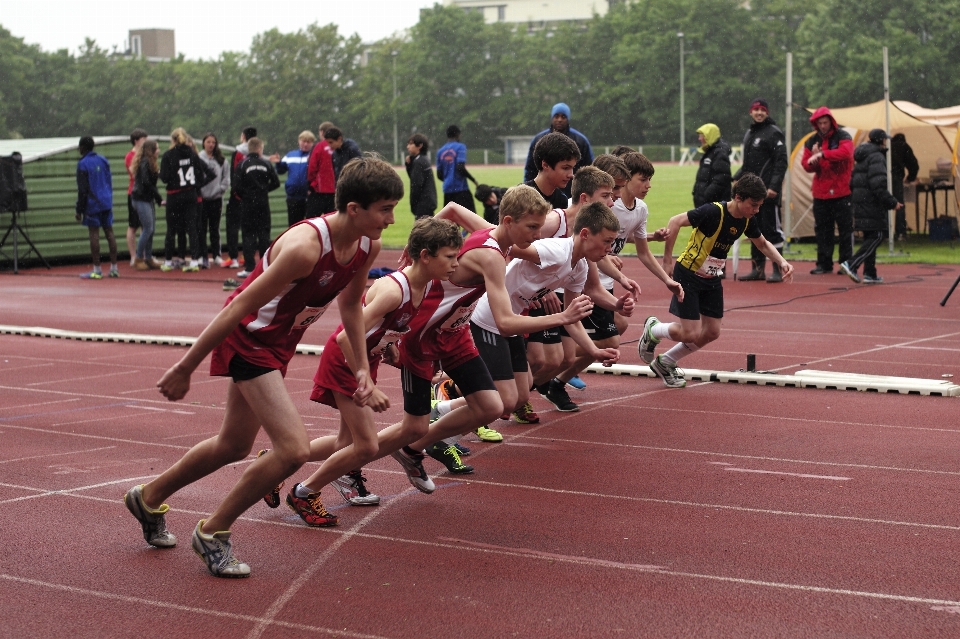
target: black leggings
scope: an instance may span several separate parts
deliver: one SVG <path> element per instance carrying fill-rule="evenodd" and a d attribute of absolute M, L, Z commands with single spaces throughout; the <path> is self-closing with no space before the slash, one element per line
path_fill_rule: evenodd
<path fill-rule="evenodd" d="M 208 251 L 216 257 L 220 255 L 221 251 L 220 232 L 220 222 L 223 205 L 222 198 L 216 198 L 202 201 L 198 218 L 198 235 L 199 257 L 206 258 Z M 209 245 L 205 242 L 209 232 Z"/>
<path fill-rule="evenodd" d="M 170 262 L 176 253 L 181 259 L 185 259 L 188 254 L 187 238 L 189 234 L 190 246 L 197 255 L 193 255 L 195 260 L 199 256 L 197 241 L 197 194 L 193 189 L 167 195 L 166 214 L 167 227 L 164 246 L 165 250 L 165 259 Z"/>

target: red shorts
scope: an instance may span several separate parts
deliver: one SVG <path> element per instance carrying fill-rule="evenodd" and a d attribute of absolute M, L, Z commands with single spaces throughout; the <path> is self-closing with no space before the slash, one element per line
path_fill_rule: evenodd
<path fill-rule="evenodd" d="M 310 396 L 311 400 L 338 409 L 334 396 L 334 392 L 350 397 L 357 391 L 357 384 L 354 372 L 350 368 L 347 362 L 335 340 L 329 340 L 323 350 L 318 368 L 314 378 L 314 386 Z M 370 374 L 371 380 L 376 384 L 378 368 L 381 358 L 378 356 L 369 360 Z"/>
<path fill-rule="evenodd" d="M 425 379 L 432 379 L 437 369 L 437 361 L 444 370 L 452 369 L 479 355 L 468 327 L 453 332 L 441 331 L 435 331 L 431 334 L 429 339 L 425 339 L 409 344 L 402 338 L 399 345 L 400 359 L 403 366 L 418 376 Z"/>
<path fill-rule="evenodd" d="M 215 347 L 211 353 L 210 376 L 230 376 L 229 365 L 234 356 L 238 354 L 246 361 L 254 365 L 280 371 L 281 375 L 285 376 L 289 362 L 281 362 L 272 351 L 266 348 L 256 349 L 245 348 L 243 342 L 228 338 Z"/>

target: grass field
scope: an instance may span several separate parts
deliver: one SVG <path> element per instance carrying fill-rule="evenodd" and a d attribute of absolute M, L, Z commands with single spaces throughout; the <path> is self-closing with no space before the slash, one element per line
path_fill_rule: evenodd
<path fill-rule="evenodd" d="M 679 166 L 670 164 L 658 164 L 651 188 L 646 200 L 650 213 L 647 229 L 655 229 L 666 225 L 669 218 L 692 207 L 692 187 L 697 169 L 696 165 Z M 909 235 L 905 242 L 898 242 L 895 247 L 897 255 L 890 256 L 887 243 L 878 250 L 877 263 L 930 263 L 949 264 L 960 263 L 960 245 L 941 242 L 932 242 L 927 235 Z M 523 167 L 470 165 L 470 172 L 482 183 L 498 186 L 509 186 L 522 182 Z M 408 200 L 404 198 L 397 207 L 395 224 L 383 234 L 384 246 L 399 248 L 404 246 L 413 222 Z M 788 260 L 814 261 L 816 256 L 816 244 L 811 241 L 793 242 L 788 247 Z M 690 228 L 684 228 L 675 246 L 674 253 L 678 253 L 685 244 L 689 236 Z M 744 242 L 741 248 L 741 257 L 749 259 L 750 251 L 748 242 Z M 650 243 L 654 254 L 662 254 L 662 244 Z M 405 171 L 400 171 L 407 193 L 409 187 Z M 624 249 L 623 254 L 634 254 L 633 246 L 628 244 Z M 437 185 L 438 197 L 442 204 L 442 190 L 439 181 Z M 478 211 L 483 210 L 477 202 Z"/>

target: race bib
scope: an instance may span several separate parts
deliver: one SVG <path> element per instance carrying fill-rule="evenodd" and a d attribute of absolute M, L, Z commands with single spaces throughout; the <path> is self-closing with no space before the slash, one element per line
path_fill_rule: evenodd
<path fill-rule="evenodd" d="M 439 331 L 450 332 L 455 332 L 462 329 L 467 326 L 474 310 L 479 300 L 476 300 L 468 306 L 461 306 L 454 310 L 442 325 L 438 329 Z"/>
<path fill-rule="evenodd" d="M 387 330 L 376 346 L 370 350 L 370 357 L 382 356 L 384 352 L 390 344 L 396 342 L 409 331 L 409 327 L 403 327 L 402 329 L 396 330 Z"/>
<path fill-rule="evenodd" d="M 704 262 L 696 272 L 696 275 L 703 278 L 718 277 L 722 275 L 725 264 L 725 259 L 722 259 L 711 256 L 707 256 Z"/>
<path fill-rule="evenodd" d="M 290 332 L 306 330 L 309 326 L 321 317 L 329 305 L 329 303 L 321 307 L 305 307 L 294 319 Z"/>

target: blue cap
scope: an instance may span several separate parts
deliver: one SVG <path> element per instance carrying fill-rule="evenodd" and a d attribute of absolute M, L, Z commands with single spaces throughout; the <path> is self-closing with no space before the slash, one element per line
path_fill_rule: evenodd
<path fill-rule="evenodd" d="M 560 113 L 564 114 L 569 121 L 570 117 L 570 109 L 568 105 L 562 102 L 554 105 L 551 112 L 551 118 Z"/>

